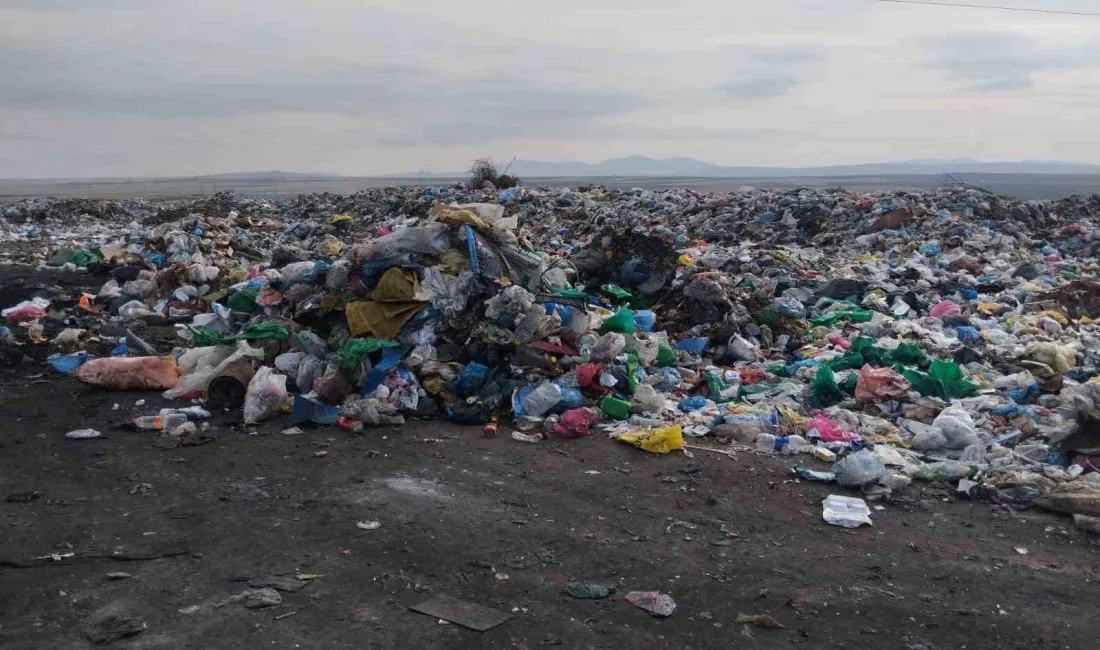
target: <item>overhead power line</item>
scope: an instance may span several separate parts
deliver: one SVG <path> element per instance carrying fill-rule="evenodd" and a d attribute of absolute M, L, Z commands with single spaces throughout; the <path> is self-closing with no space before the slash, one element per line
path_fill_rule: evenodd
<path fill-rule="evenodd" d="M 960 8 L 994 10 L 1061 15 L 1100 17 L 1100 13 L 1063 10 L 1056 10 L 1018 7 L 986 5 L 946 2 L 931 0 L 873 0 L 878 2 L 898 4 L 923 5 Z"/>

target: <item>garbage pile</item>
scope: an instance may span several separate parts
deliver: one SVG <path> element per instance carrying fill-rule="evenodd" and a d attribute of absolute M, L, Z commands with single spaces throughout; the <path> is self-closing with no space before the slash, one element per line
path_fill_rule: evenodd
<path fill-rule="evenodd" d="M 87 206 L 36 202 L 1 206 L 0 239 L 27 243 L 13 262 L 83 269 L 106 278 L 97 292 L 55 303 L 43 294 L 3 309 L 5 346 L 56 346 L 50 365 L 87 383 L 115 389 L 164 389 L 168 398 L 202 402 L 211 410 L 238 409 L 246 425 L 287 413 L 292 424 L 362 429 L 426 416 L 482 426 L 488 436 L 509 428 L 515 440 L 529 442 L 591 435 L 595 429 L 649 452 L 666 453 L 689 446 L 739 445 L 805 459 L 795 470 L 803 479 L 838 483 L 872 499 L 890 499 L 915 481 L 945 482 L 967 497 L 1086 516 L 1100 516 L 1100 284 L 1097 263 L 1100 197 L 1021 202 L 966 188 L 872 194 L 810 189 L 779 192 L 746 188 L 726 194 L 611 188 L 472 190 L 455 187 L 375 189 L 345 196 L 322 194 L 265 202 L 223 193 L 196 202 L 108 203 L 92 214 L 66 214 Z M 140 333 L 173 327 L 176 349 L 155 351 Z M 163 412 L 150 428 L 194 427 L 192 415 Z"/>

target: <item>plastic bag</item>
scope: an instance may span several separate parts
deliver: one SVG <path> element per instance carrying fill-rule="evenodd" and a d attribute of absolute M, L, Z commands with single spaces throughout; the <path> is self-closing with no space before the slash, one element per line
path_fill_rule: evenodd
<path fill-rule="evenodd" d="M 157 316 L 157 312 L 148 309 L 144 303 L 138 300 L 132 300 L 119 307 L 118 312 L 119 317 L 125 320 L 136 320 L 144 317 Z"/>
<path fill-rule="evenodd" d="M 264 366 L 259 369 L 249 382 L 243 408 L 244 424 L 253 424 L 274 415 L 275 411 L 285 402 L 288 396 L 286 385 L 286 376 L 278 374 L 270 367 Z"/>
<path fill-rule="evenodd" d="M 635 329 L 634 316 L 632 311 L 624 308 L 618 311 L 606 320 L 604 322 L 601 327 L 602 332 L 634 333 Z"/>
<path fill-rule="evenodd" d="M 975 425 L 968 411 L 960 405 L 956 404 L 945 409 L 935 418 L 932 425 L 942 433 L 946 440 L 946 448 L 960 450 L 979 442 Z"/>
<path fill-rule="evenodd" d="M 578 408 L 569 410 L 562 414 L 560 421 L 554 426 L 554 431 L 557 436 L 563 438 L 574 438 L 583 436 L 588 434 L 590 428 L 596 418 L 596 412 L 588 408 Z"/>
<path fill-rule="evenodd" d="M 319 378 L 324 374 L 325 368 L 325 361 L 313 355 L 307 355 L 301 362 L 298 368 L 295 381 L 299 392 L 307 393 L 312 390 L 314 380 Z"/>
<path fill-rule="evenodd" d="M 114 357 L 90 360 L 82 365 L 74 372 L 74 376 L 82 382 L 106 388 L 121 390 L 146 390 L 167 389 L 176 386 L 179 378 L 179 370 L 174 357 Z"/>
<path fill-rule="evenodd" d="M 656 323 L 656 317 L 653 311 L 647 310 L 641 310 L 634 313 L 633 318 L 635 329 L 635 331 L 644 333 L 652 331 Z"/>
<path fill-rule="evenodd" d="M 951 316 L 961 314 L 961 309 L 959 305 L 949 300 L 943 300 L 931 308 L 930 312 L 930 316 L 934 318 L 938 318 L 942 319 Z"/>
<path fill-rule="evenodd" d="M 860 371 L 855 391 L 855 396 L 858 401 L 876 403 L 894 400 L 901 400 L 908 396 L 910 384 L 904 377 L 888 367 L 876 369 L 866 364 Z"/>
<path fill-rule="evenodd" d="M 657 392 L 652 386 L 645 384 L 640 384 L 636 388 L 632 396 L 632 404 L 635 410 L 645 413 L 657 413 L 663 410 L 666 401 L 665 397 Z"/>
<path fill-rule="evenodd" d="M 633 338 L 632 344 L 639 363 L 644 368 L 652 367 L 658 356 L 660 348 L 660 339 L 651 337 L 645 338 Z"/>
<path fill-rule="evenodd" d="M 361 259 L 368 260 L 384 259 L 402 254 L 417 253 L 439 255 L 451 246 L 449 238 L 451 227 L 443 223 L 435 222 L 429 222 L 419 227 L 401 229 L 369 242 L 361 250 Z"/>
<path fill-rule="evenodd" d="M 290 380 L 295 380 L 301 363 L 307 355 L 304 351 L 296 350 L 298 351 L 287 352 L 276 356 L 274 360 L 274 365 L 281 373 L 286 375 Z"/>
<path fill-rule="evenodd" d="M 625 349 L 626 343 L 625 337 L 621 333 L 613 332 L 609 332 L 601 337 L 593 347 L 590 353 L 590 359 L 595 362 L 611 362 Z"/>
<path fill-rule="evenodd" d="M 817 412 L 811 420 L 806 425 L 808 431 L 813 429 L 817 430 L 821 440 L 826 443 L 837 442 L 851 442 L 862 439 L 859 434 L 844 429 L 836 422 L 823 412 Z"/>
<path fill-rule="evenodd" d="M 872 450 L 865 449 L 844 458 L 833 465 L 832 470 L 836 475 L 838 485 L 850 487 L 858 487 L 876 482 L 884 476 L 885 468 L 880 458 Z"/>
<path fill-rule="evenodd" d="M 843 400 L 845 396 L 838 386 L 832 369 L 827 366 L 820 366 L 811 385 L 811 389 L 808 401 L 809 405 L 816 408 L 825 408 Z"/>
<path fill-rule="evenodd" d="M 40 320 L 46 316 L 45 308 L 49 305 L 49 301 L 40 298 L 36 298 L 30 301 L 25 301 L 18 304 L 13 307 L 2 310 L 0 314 L 14 324 L 20 324 L 31 321 Z"/>
<path fill-rule="evenodd" d="M 618 436 L 617 440 L 637 447 L 652 453 L 668 453 L 674 450 L 682 449 L 684 445 L 683 438 L 683 430 L 679 424 L 667 427 L 641 430 L 624 433 Z"/>

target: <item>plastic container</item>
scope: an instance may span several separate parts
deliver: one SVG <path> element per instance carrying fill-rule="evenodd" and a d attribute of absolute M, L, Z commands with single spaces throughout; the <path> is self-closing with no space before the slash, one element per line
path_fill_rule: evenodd
<path fill-rule="evenodd" d="M 627 419 L 630 413 L 630 402 L 629 402 L 609 396 L 603 399 L 600 407 L 603 412 L 613 418 L 619 420 L 623 420 Z"/>
<path fill-rule="evenodd" d="M 822 503 L 823 511 L 823 518 L 827 523 L 837 526 L 848 528 L 857 528 L 863 525 L 873 525 L 870 516 L 870 509 L 863 499 L 830 494 Z"/>

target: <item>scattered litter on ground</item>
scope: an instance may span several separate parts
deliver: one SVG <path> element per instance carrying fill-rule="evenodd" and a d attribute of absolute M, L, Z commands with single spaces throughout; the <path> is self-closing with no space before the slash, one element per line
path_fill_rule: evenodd
<path fill-rule="evenodd" d="M 663 594 L 657 591 L 641 592 L 643 591 L 633 591 L 626 594 L 625 598 L 631 603 L 640 608 L 646 611 L 652 616 L 662 618 L 670 617 L 674 612 L 676 608 L 676 604 L 672 597 L 667 594 Z"/>

